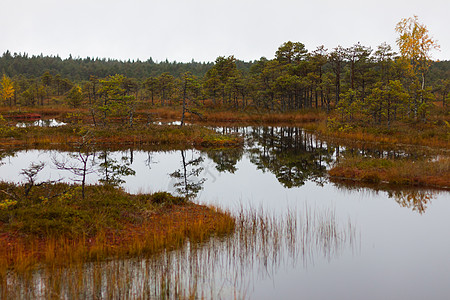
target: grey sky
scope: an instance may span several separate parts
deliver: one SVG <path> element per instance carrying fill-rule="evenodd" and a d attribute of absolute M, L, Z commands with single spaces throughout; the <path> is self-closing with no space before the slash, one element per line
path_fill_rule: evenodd
<path fill-rule="evenodd" d="M 184 61 L 213 61 L 220 55 L 235 55 L 237 59 L 248 60 L 258 59 L 262 56 L 272 58 L 277 48 L 284 42 L 289 40 L 303 42 L 310 51 L 323 44 L 329 49 L 340 45 L 347 47 L 359 42 L 364 45 L 374 48 L 383 42 L 390 44 L 396 49 L 395 40 L 397 36 L 394 29 L 397 22 L 402 18 L 418 15 L 420 21 L 426 25 L 432 35 L 441 44 L 441 51 L 432 53 L 435 59 L 450 60 L 450 0 L 401 0 L 358 1 L 354 0 L 226 0 L 77 0 L 0 0 L 0 25 L 2 29 L 0 36 L 0 53 L 6 51 L 50 55 L 90 57 L 145 60 L 151 57 L 155 60 Z"/>

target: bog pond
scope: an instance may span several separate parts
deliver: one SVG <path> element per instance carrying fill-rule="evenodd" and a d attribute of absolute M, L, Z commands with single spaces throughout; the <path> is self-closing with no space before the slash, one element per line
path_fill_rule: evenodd
<path fill-rule="evenodd" d="M 33 281 L 36 297 L 45 295 L 43 290 L 52 284 L 64 290 L 68 298 L 96 298 L 176 298 L 192 295 L 196 298 L 303 299 L 447 299 L 450 294 L 450 239 L 446 237 L 450 222 L 450 193 L 446 191 L 415 189 L 377 189 L 329 181 L 325 172 L 339 158 L 348 153 L 381 157 L 386 156 L 400 159 L 405 156 L 423 155 L 400 150 L 349 149 L 323 141 L 299 128 L 243 128 L 218 128 L 217 130 L 245 135 L 245 147 L 225 149 L 152 151 L 128 149 L 121 151 L 99 150 L 92 158 L 92 172 L 87 179 L 90 184 L 116 176 L 108 167 L 119 164 L 134 171 L 132 175 L 117 178 L 125 190 L 131 193 L 143 193 L 161 191 L 191 195 L 196 203 L 218 206 L 240 216 L 242 222 L 231 237 L 215 237 L 200 245 L 188 244 L 181 249 L 165 252 L 153 259 L 114 260 L 98 264 L 89 264 L 79 269 L 36 272 Z M 3 155 L 0 168 L 0 180 L 19 182 L 23 180 L 19 172 L 34 162 L 45 162 L 45 167 L 39 175 L 40 180 L 64 180 L 70 182 L 80 179 L 70 172 L 57 169 L 55 162 L 77 163 L 74 153 L 51 150 L 23 150 Z M 71 290 L 68 283 L 74 278 L 79 279 L 79 287 Z"/>

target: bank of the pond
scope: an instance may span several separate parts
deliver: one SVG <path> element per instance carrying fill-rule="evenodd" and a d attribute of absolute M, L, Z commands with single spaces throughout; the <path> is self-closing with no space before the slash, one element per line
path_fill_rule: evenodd
<path fill-rule="evenodd" d="M 450 124 L 444 120 L 439 120 L 432 122 L 417 123 L 411 122 L 406 123 L 398 122 L 389 127 L 385 126 L 377 125 L 350 123 L 343 123 L 334 118 L 329 117 L 326 121 L 305 124 L 305 128 L 312 131 L 324 139 L 337 142 L 343 145 L 353 146 L 370 145 L 374 147 L 388 147 L 423 146 L 432 149 L 437 149 L 450 150 Z"/>
<path fill-rule="evenodd" d="M 357 146 L 369 144 L 376 146 L 400 147 L 407 146 L 423 146 L 435 149 L 450 149 L 450 119 L 446 116 L 441 116 L 433 120 L 421 121 L 408 120 L 392 122 L 390 126 L 383 124 L 374 124 L 370 122 L 354 121 L 343 122 L 337 113 L 328 114 L 323 111 L 311 109 L 307 110 L 290 112 L 268 111 L 261 112 L 250 110 L 214 110 L 202 112 L 204 117 L 200 119 L 193 115 L 187 115 L 191 122 L 211 126 L 281 126 L 292 127 L 297 126 L 307 129 L 328 140 L 333 140 L 344 145 Z M 169 108 L 152 109 L 150 113 L 159 118 L 170 120 L 177 120 L 177 113 Z"/>
<path fill-rule="evenodd" d="M 30 127 L 26 128 L 8 127 L 1 128 L 0 133 L 0 145 L 5 148 L 10 147 L 43 147 L 61 144 L 68 145 L 83 142 L 98 146 L 104 145 L 125 146 L 134 146 L 159 145 L 208 147 L 213 146 L 217 147 L 241 145 L 243 141 L 241 137 L 234 135 L 222 135 L 210 129 L 200 126 L 183 126 L 183 127 L 171 125 L 137 125 L 132 128 L 122 127 L 117 125 L 105 127 L 97 126 L 66 125 L 58 127 Z"/>
<path fill-rule="evenodd" d="M 187 119 L 193 122 L 202 124 L 213 125 L 221 124 L 228 125 L 236 125 L 234 124 L 260 126 L 275 125 L 279 126 L 284 125 L 288 125 L 292 126 L 305 124 L 306 123 L 317 122 L 326 120 L 327 116 L 325 112 L 313 109 L 301 111 L 288 112 L 272 111 L 260 111 L 250 108 L 245 110 L 239 109 L 224 109 L 222 110 L 218 109 L 201 111 L 202 119 L 192 114 L 187 113 Z M 175 119 L 179 118 L 179 113 L 169 108 L 159 108 L 150 110 L 150 113 L 159 118 L 168 119 Z"/>
<path fill-rule="evenodd" d="M 225 108 L 198 108 L 195 114 L 188 112 L 185 115 L 185 120 L 191 123 L 211 124 L 216 123 L 257 125 L 266 124 L 288 124 L 295 125 L 326 120 L 327 114 L 323 111 L 311 109 L 307 110 L 286 112 L 265 110 L 261 111 L 251 107 L 244 109 L 235 109 L 229 107 Z M 23 108 L 0 108 L 0 113 L 8 120 L 27 120 L 39 118 L 47 119 L 50 118 L 56 118 L 68 123 L 75 123 L 92 124 L 93 120 L 90 111 L 84 108 L 80 108 L 74 109 L 66 106 L 56 105 L 45 107 L 29 107 L 24 110 Z M 135 111 L 133 123 L 140 124 L 164 120 L 180 120 L 182 115 L 182 106 L 171 106 L 169 107 L 139 108 Z M 122 122 L 118 119 L 113 118 L 109 121 L 116 122 Z"/>
<path fill-rule="evenodd" d="M 312 109 L 292 112 L 272 111 L 260 111 L 248 106 L 248 109 L 220 109 L 204 108 L 198 110 L 198 114 L 186 113 L 185 120 L 191 123 L 207 126 L 301 126 L 310 130 L 327 139 L 333 139 L 342 143 L 352 145 L 368 143 L 376 145 L 418 145 L 436 148 L 450 149 L 450 128 L 448 116 L 439 116 L 426 121 L 395 121 L 389 126 L 382 124 L 377 125 L 370 122 L 342 121 L 340 115 Z M 203 128 L 195 126 L 187 126 L 183 129 L 178 126 L 157 125 L 153 123 L 180 120 L 182 107 L 176 106 L 170 107 L 140 108 L 135 113 L 132 130 L 128 128 L 128 121 L 112 118 L 105 129 L 100 126 L 94 127 L 103 142 L 114 142 L 130 144 L 147 144 L 151 143 L 170 144 L 190 143 L 195 145 L 236 144 L 234 138 L 218 138 L 211 132 Z M 37 115 L 43 118 L 56 118 L 73 126 L 91 126 L 93 122 L 90 112 L 86 109 L 73 109 L 66 107 L 58 106 L 50 107 L 29 108 L 25 111 L 17 109 L 4 109 L 0 111 L 6 120 L 15 121 L 17 116 Z M 13 139 L 6 138 L 26 139 L 31 143 L 46 143 L 45 133 L 37 134 L 30 128 L 30 133 L 24 134 L 19 131 L 7 134 L 3 128 L 0 132 L 1 143 L 14 143 Z M 59 137 L 66 130 L 53 128 L 53 132 Z"/>
<path fill-rule="evenodd" d="M 440 188 L 445 189 L 450 189 L 450 158 L 446 157 L 441 157 L 434 160 L 429 160 L 393 159 L 386 159 L 355 157 L 346 157 L 341 160 L 332 168 L 328 172 L 331 177 L 335 179 L 347 179 L 376 184 L 381 183 L 385 183 L 402 186 L 403 185 Z"/>
<path fill-rule="evenodd" d="M 165 193 L 131 195 L 118 188 L 98 185 L 86 187 L 86 198 L 82 199 L 79 187 L 65 184 L 45 184 L 34 186 L 27 191 L 27 185 L 16 185 L 9 183 L 0 183 L 0 265 L 0 276 L 4 276 L 9 268 L 19 273 L 27 273 L 39 267 L 63 266 L 91 261 L 99 261 L 109 258 L 143 256 L 155 254 L 165 249 L 176 249 L 188 241 L 200 242 L 213 235 L 225 235 L 233 232 L 235 221 L 229 214 L 214 208 L 195 204 L 178 197 Z"/>

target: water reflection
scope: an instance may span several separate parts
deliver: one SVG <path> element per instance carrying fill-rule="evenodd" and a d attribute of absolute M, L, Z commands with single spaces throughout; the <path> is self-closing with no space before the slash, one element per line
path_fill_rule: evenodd
<path fill-rule="evenodd" d="M 135 175 L 135 172 L 130 166 L 133 161 L 133 151 L 130 152 L 130 158 L 124 155 L 119 159 L 114 158 L 109 151 L 104 150 L 96 157 L 98 166 L 97 172 L 98 172 L 100 176 L 99 181 L 100 183 L 109 185 L 118 186 L 126 182 L 122 177 L 128 176 Z"/>
<path fill-rule="evenodd" d="M 397 203 L 402 207 L 408 208 L 420 214 L 423 214 L 434 197 L 432 192 L 428 191 L 419 190 L 415 190 L 407 191 L 404 190 L 400 191 L 389 191 L 388 194 L 390 198 L 394 198 Z"/>
<path fill-rule="evenodd" d="M 413 188 L 406 188 L 400 189 L 397 187 L 392 187 L 389 185 L 377 185 L 360 183 L 356 184 L 352 181 L 340 180 L 333 180 L 333 184 L 340 189 L 359 192 L 368 191 L 375 194 L 381 193 L 386 193 L 389 199 L 394 199 L 401 207 L 410 209 L 412 211 L 421 214 L 425 213 L 432 200 L 436 199 L 439 192 L 437 191 Z"/>
<path fill-rule="evenodd" d="M 66 123 L 59 121 L 55 119 L 48 119 L 44 120 L 39 120 L 32 122 L 26 122 L 18 123 L 17 122 L 16 127 L 26 128 L 24 127 L 57 127 L 66 125 Z"/>
<path fill-rule="evenodd" d="M 247 299 L 253 293 L 255 281 L 273 277 L 284 267 L 299 269 L 314 265 L 315 260 L 322 258 L 329 260 L 338 257 L 347 247 L 358 250 L 359 236 L 353 223 L 343 224 L 331 210 L 314 210 L 306 207 L 301 210 L 288 209 L 284 216 L 275 216 L 261 210 L 249 209 L 236 215 L 236 227 L 234 233 L 228 236 L 212 237 L 201 244 L 187 242 L 179 249 L 171 251 L 167 250 L 158 255 L 128 259 L 118 259 L 71 265 L 65 268 L 57 267 L 42 268 L 32 276 L 22 277 L 13 271 L 0 278 L 0 294 L 13 298 L 22 298 L 45 299 L 49 298 L 72 299 L 197 299 Z"/>
<path fill-rule="evenodd" d="M 205 159 L 200 155 L 196 155 L 192 151 L 192 157 L 189 159 L 186 158 L 186 150 L 180 150 L 181 156 L 181 168 L 169 174 L 174 180 L 172 184 L 178 194 L 185 197 L 187 199 L 191 199 L 196 197 L 198 193 L 202 188 L 203 184 L 206 180 L 206 178 L 199 178 L 200 174 L 204 169 L 201 165 Z"/>
<path fill-rule="evenodd" d="M 156 191 L 160 190 L 176 192 L 181 195 L 191 199 L 196 197 L 202 190 L 207 177 L 210 183 L 215 183 L 219 177 L 228 175 L 245 176 L 237 173 L 247 172 L 239 169 L 241 165 L 250 163 L 262 172 L 257 175 L 266 174 L 273 174 L 282 187 L 288 189 L 298 188 L 311 181 L 321 187 L 328 182 L 327 171 L 337 160 L 348 155 L 355 156 L 393 158 L 415 157 L 419 154 L 406 151 L 362 148 L 349 148 L 328 142 L 300 128 L 292 127 L 223 127 L 215 129 L 221 132 L 240 134 L 244 136 L 245 147 L 213 149 L 207 149 L 203 151 L 189 150 L 178 150 L 176 159 L 180 164 L 174 165 L 166 160 L 174 160 L 172 154 L 160 152 L 148 151 L 144 152 L 131 149 L 124 151 L 112 151 L 95 149 L 95 179 L 91 179 L 90 184 L 99 182 L 117 185 L 132 181 L 147 185 L 142 187 L 133 187 L 132 190 L 141 192 L 148 190 L 147 186 L 151 186 L 151 190 Z M 416 211 L 423 213 L 429 200 L 425 197 L 414 196 L 420 201 L 396 194 L 397 202 Z M 158 172 L 157 176 L 164 179 L 143 179 L 150 177 L 149 173 Z M 140 156 L 145 153 L 146 158 L 135 162 L 135 151 Z M 4 157 L 0 163 L 6 162 L 12 153 L 2 153 Z M 165 169 L 158 168 L 154 169 L 159 162 L 161 166 L 168 165 Z M 140 171 L 142 165 L 148 166 L 146 171 Z M 132 179 L 134 172 L 141 178 Z M 218 188 L 208 183 L 209 188 Z M 156 183 L 165 180 L 164 184 Z M 424 208 L 419 208 L 421 202 Z M 32 161 L 22 168 L 29 166 Z M 352 183 L 350 189 L 356 184 Z M 260 180 L 255 177 L 255 181 Z"/>
<path fill-rule="evenodd" d="M 325 147 L 330 151 L 334 151 L 334 159 L 338 159 L 343 156 L 360 156 L 374 158 L 399 159 L 404 158 L 437 157 L 435 152 L 439 153 L 439 150 L 434 151 L 426 147 L 391 144 L 378 144 L 364 143 L 360 142 L 350 146 L 343 146 L 340 141 L 326 138 L 321 138 L 314 134 L 299 127 L 278 127 L 274 126 L 246 127 L 223 127 L 213 128 L 218 132 L 224 134 L 237 134 L 242 135 L 245 139 L 246 149 L 263 146 L 255 142 L 259 142 L 263 138 L 269 141 L 273 140 L 273 142 L 265 145 L 273 148 L 273 147 L 281 149 L 284 145 L 276 142 L 281 140 L 286 141 L 299 139 L 303 139 L 303 143 L 309 144 L 313 143 L 314 147 L 320 146 Z"/>
<path fill-rule="evenodd" d="M 284 187 L 289 188 L 302 186 L 308 181 L 313 181 L 320 185 L 327 181 L 326 171 L 336 161 L 346 156 L 360 156 L 370 158 L 399 159 L 408 158 L 413 159 L 419 157 L 430 156 L 430 154 L 419 150 L 391 149 L 384 149 L 367 145 L 362 145 L 357 148 L 349 147 L 344 147 L 336 143 L 325 141 L 314 134 L 297 127 L 220 127 L 215 130 L 224 134 L 239 134 L 245 137 L 245 153 L 249 154 L 251 162 L 265 172 L 272 172 Z M 228 171 L 235 172 L 235 164 L 239 161 L 239 152 L 236 152 L 237 156 L 230 160 L 221 161 L 224 153 L 218 152 L 218 171 L 223 167 Z M 212 155 L 207 154 L 216 161 Z"/>
<path fill-rule="evenodd" d="M 333 160 L 333 156 L 335 151 L 334 147 L 330 146 L 319 140 L 314 135 L 309 134 L 298 128 L 272 128 L 257 128 L 251 132 L 251 136 L 249 150 L 251 162 L 255 164 L 259 169 L 273 173 L 284 187 L 290 188 L 304 185 L 306 181 L 310 180 L 322 185 L 325 180 L 326 169 Z"/>
<path fill-rule="evenodd" d="M 205 152 L 210 159 L 216 164 L 215 168 L 219 173 L 225 172 L 234 173 L 237 171 L 236 164 L 241 160 L 244 153 L 244 148 L 240 147 L 234 148 L 212 149 L 207 149 Z"/>
<path fill-rule="evenodd" d="M 9 149 L 7 150 L 0 149 L 0 166 L 1 166 L 6 163 L 7 160 L 14 157 L 15 156 L 17 152 L 13 150 Z"/>

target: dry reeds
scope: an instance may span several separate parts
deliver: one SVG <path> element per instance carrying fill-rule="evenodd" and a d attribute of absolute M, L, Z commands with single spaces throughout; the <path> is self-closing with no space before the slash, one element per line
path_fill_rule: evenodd
<path fill-rule="evenodd" d="M 112 257 L 129 257 L 143 255 L 150 255 L 166 249 L 177 249 L 188 240 L 201 242 L 213 234 L 220 236 L 231 232 L 234 227 L 234 220 L 227 214 L 211 208 L 189 204 L 179 206 L 175 206 L 166 210 L 162 213 L 153 213 L 146 222 L 138 225 L 128 224 L 119 231 L 103 229 L 90 237 L 85 236 L 72 238 L 64 236 L 40 238 L 31 236 L 25 237 L 15 237 L 8 233 L 2 239 L 2 246 L 0 250 L 0 273 L 5 274 L 8 269 L 12 269 L 20 275 L 31 271 L 40 265 L 53 267 L 71 265 L 91 261 L 97 261 Z"/>
<path fill-rule="evenodd" d="M 44 265 L 37 271 L 23 275 L 14 270 L 2 272 L 0 293 L 2 297 L 43 299 L 50 298 L 91 299 L 103 298 L 112 299 L 150 299 L 247 298 L 252 281 L 259 277 L 273 276 L 279 269 L 281 265 L 313 264 L 318 255 L 330 259 L 339 253 L 344 247 L 355 246 L 357 236 L 354 224 L 340 225 L 333 210 L 314 210 L 306 206 L 302 211 L 289 210 L 283 215 L 268 214 L 261 210 L 241 210 L 235 217 L 235 229 L 232 235 L 216 235 L 207 239 L 192 237 L 179 248 L 172 251 L 169 247 L 155 255 L 145 255 L 141 252 L 127 259 L 114 259 L 107 261 L 100 259 L 85 263 L 70 264 L 63 267 L 55 265 Z"/>

